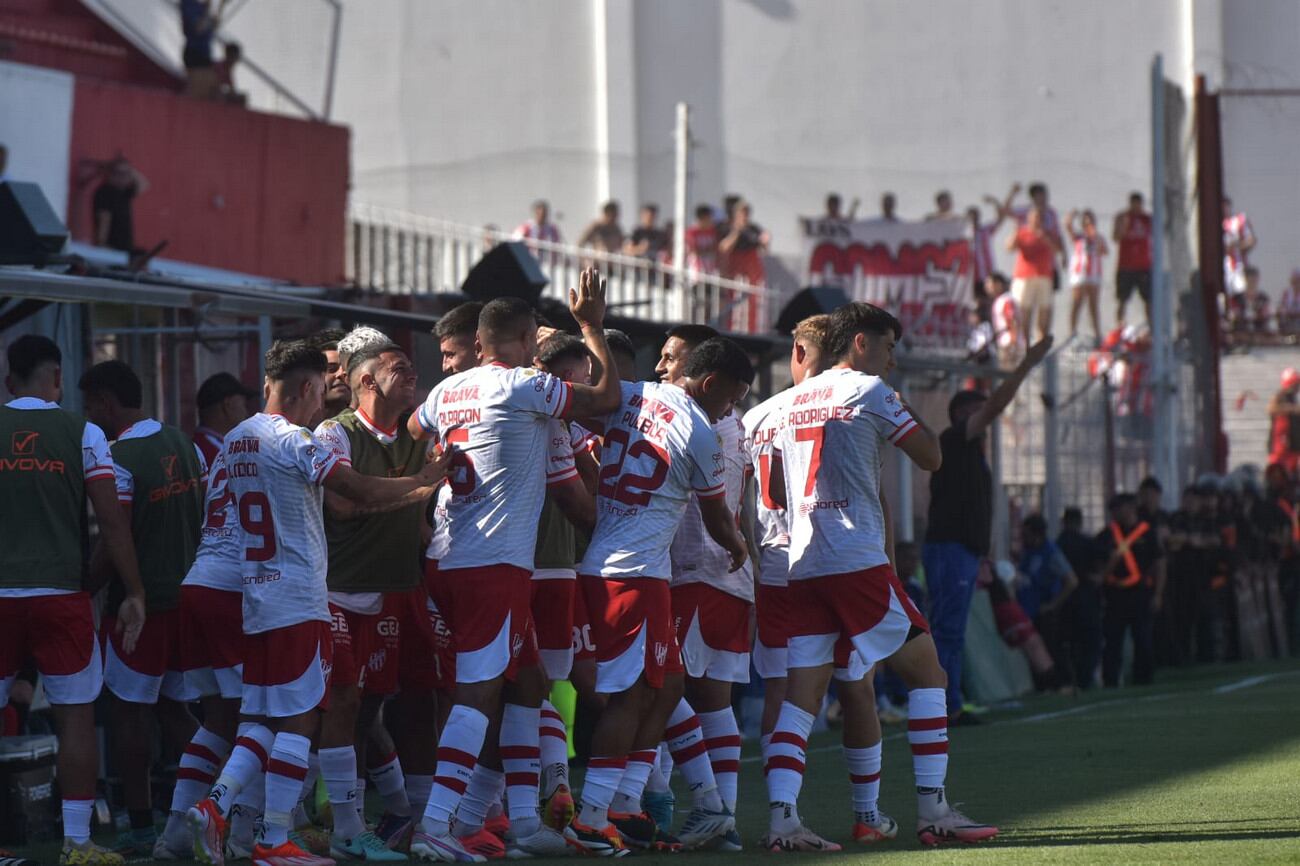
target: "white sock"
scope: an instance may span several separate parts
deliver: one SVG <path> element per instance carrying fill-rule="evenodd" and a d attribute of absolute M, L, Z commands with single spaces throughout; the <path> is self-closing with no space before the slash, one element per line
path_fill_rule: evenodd
<path fill-rule="evenodd" d="M 728 810 L 734 812 L 736 807 L 741 740 L 739 728 L 733 710 L 729 707 L 718 711 L 698 714 L 702 732 L 721 799 Z"/>
<path fill-rule="evenodd" d="M 782 704 L 779 716 L 768 746 L 768 756 L 765 767 L 771 814 L 771 831 L 775 834 L 791 832 L 799 826 L 799 818 L 795 808 L 802 785 L 805 768 L 807 740 L 814 721 L 813 716 L 788 701 Z"/>
<path fill-rule="evenodd" d="M 287 842 L 293 812 L 307 772 L 311 742 L 307 737 L 281 731 L 276 735 L 266 773 L 264 822 L 261 843 L 269 847 L 274 847 Z"/>
<path fill-rule="evenodd" d="M 698 717 L 687 701 L 682 699 L 670 717 L 665 732 L 665 739 L 668 745 L 674 762 L 685 778 L 694 798 L 694 806 L 720 812 L 724 807 L 718 791 Z"/>
<path fill-rule="evenodd" d="M 641 800 L 653 766 L 657 763 L 657 750 L 645 750 L 631 753 L 628 757 L 625 770 L 620 780 L 614 797 L 610 805 L 610 812 L 638 815 L 641 811 Z"/>
<path fill-rule="evenodd" d="M 918 811 L 921 818 L 936 818 L 947 812 L 947 806 L 943 796 L 948 760 L 947 711 L 945 690 L 938 688 L 910 690 L 908 705 L 908 739 L 912 750 L 915 781 L 918 792 Z"/>
<path fill-rule="evenodd" d="M 507 703 L 504 707 L 500 737 L 500 752 L 506 777 L 506 793 L 508 812 L 512 827 L 520 838 L 534 834 L 540 826 L 538 807 L 540 764 L 539 730 L 540 708 Z"/>
<path fill-rule="evenodd" d="M 334 832 L 345 839 L 351 839 L 361 834 L 365 829 L 356 803 L 356 753 L 352 745 L 319 749 L 321 776 L 325 782 L 334 822 Z"/>
<path fill-rule="evenodd" d="M 367 773 L 384 801 L 386 812 L 403 817 L 410 817 L 411 809 L 405 786 L 405 781 L 398 755 L 394 752 L 379 765 L 370 769 Z"/>
<path fill-rule="evenodd" d="M 870 825 L 876 823 L 881 770 L 881 742 L 864 748 L 855 748 L 843 747 L 843 753 L 851 782 L 855 821 Z"/>
<path fill-rule="evenodd" d="M 64 798 L 62 802 L 62 815 L 65 839 L 80 845 L 90 841 L 90 822 L 94 804 L 94 800 L 90 798 L 82 799 L 76 799 Z"/>
<path fill-rule="evenodd" d="M 423 831 L 435 835 L 447 833 L 451 817 L 470 780 L 488 728 L 488 719 L 482 712 L 458 703 L 451 710 L 438 744 L 435 778 L 422 821 Z"/>

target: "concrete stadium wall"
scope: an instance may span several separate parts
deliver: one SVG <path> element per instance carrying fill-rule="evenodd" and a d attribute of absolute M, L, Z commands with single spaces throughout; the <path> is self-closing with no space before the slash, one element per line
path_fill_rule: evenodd
<path fill-rule="evenodd" d="M 0 62 L 0 143 L 8 149 L 8 163 L 4 174 L 11 180 L 33 182 L 41 186 L 52 208 L 59 217 L 66 220 L 68 189 L 68 170 L 74 94 L 74 77 L 68 74 L 19 64 Z"/>

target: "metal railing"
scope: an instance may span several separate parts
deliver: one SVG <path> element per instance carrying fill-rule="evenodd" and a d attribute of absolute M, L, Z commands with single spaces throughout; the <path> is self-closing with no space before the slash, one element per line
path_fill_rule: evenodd
<path fill-rule="evenodd" d="M 635 256 L 602 252 L 587 248 L 529 239 L 524 241 L 549 281 L 542 297 L 564 300 L 583 267 L 596 266 L 606 277 L 609 308 L 617 314 L 661 322 L 687 321 L 707 323 L 724 331 L 753 334 L 770 332 L 777 296 L 772 289 Z M 349 211 L 346 269 L 348 280 L 363 289 L 394 294 L 433 294 L 459 291 L 471 268 L 496 244 L 513 239 L 510 233 L 489 227 L 475 227 L 393 209 L 353 203 Z"/>

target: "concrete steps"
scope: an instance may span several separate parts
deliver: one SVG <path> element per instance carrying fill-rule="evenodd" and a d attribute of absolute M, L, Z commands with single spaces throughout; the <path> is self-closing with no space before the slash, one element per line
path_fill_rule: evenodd
<path fill-rule="evenodd" d="M 1280 372 L 1287 367 L 1300 367 L 1300 347 L 1269 347 L 1253 349 L 1247 353 L 1226 355 L 1221 362 L 1221 388 L 1223 425 L 1229 442 L 1228 467 L 1251 463 L 1262 467 L 1267 459 L 1270 422 L 1267 412 L 1267 404 L 1278 388 Z"/>

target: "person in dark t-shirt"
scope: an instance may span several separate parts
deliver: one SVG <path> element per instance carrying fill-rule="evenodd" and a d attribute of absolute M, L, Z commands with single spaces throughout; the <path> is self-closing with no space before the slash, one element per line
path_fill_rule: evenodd
<path fill-rule="evenodd" d="M 1072 664 L 1078 689 L 1093 687 L 1100 659 L 1102 642 L 1101 617 L 1101 569 L 1105 562 L 1094 538 L 1083 532 L 1083 515 L 1078 507 L 1065 508 L 1062 520 L 1062 530 L 1055 541 L 1078 578 L 1078 585 L 1069 598 L 1063 615 L 1070 637 Z"/>
<path fill-rule="evenodd" d="M 930 623 L 940 662 L 948 675 L 948 713 L 955 723 L 968 723 L 971 717 L 962 717 L 961 670 L 965 632 L 980 559 L 988 554 L 991 540 L 993 479 L 984 452 L 984 433 L 1009 404 L 1030 370 L 1046 356 L 1053 340 L 1049 337 L 1029 348 L 1023 360 L 989 396 L 977 391 L 959 391 L 949 403 L 950 426 L 940 436 L 943 464 L 931 477 L 927 530 L 922 556 L 931 600 Z"/>
<path fill-rule="evenodd" d="M 1116 494 L 1109 503 L 1110 524 L 1097 535 L 1097 542 L 1105 552 L 1103 684 L 1108 687 L 1118 686 L 1126 633 L 1131 633 L 1133 642 L 1133 683 L 1139 685 L 1151 684 L 1154 667 L 1153 636 L 1153 616 L 1159 611 L 1163 595 L 1162 563 L 1164 555 L 1155 526 L 1139 517 L 1136 498 L 1131 494 Z"/>
<path fill-rule="evenodd" d="M 148 189 L 148 180 L 124 158 L 120 157 L 107 164 L 105 180 L 93 192 L 94 244 L 131 253 L 135 251 L 132 206 L 134 198 Z"/>

